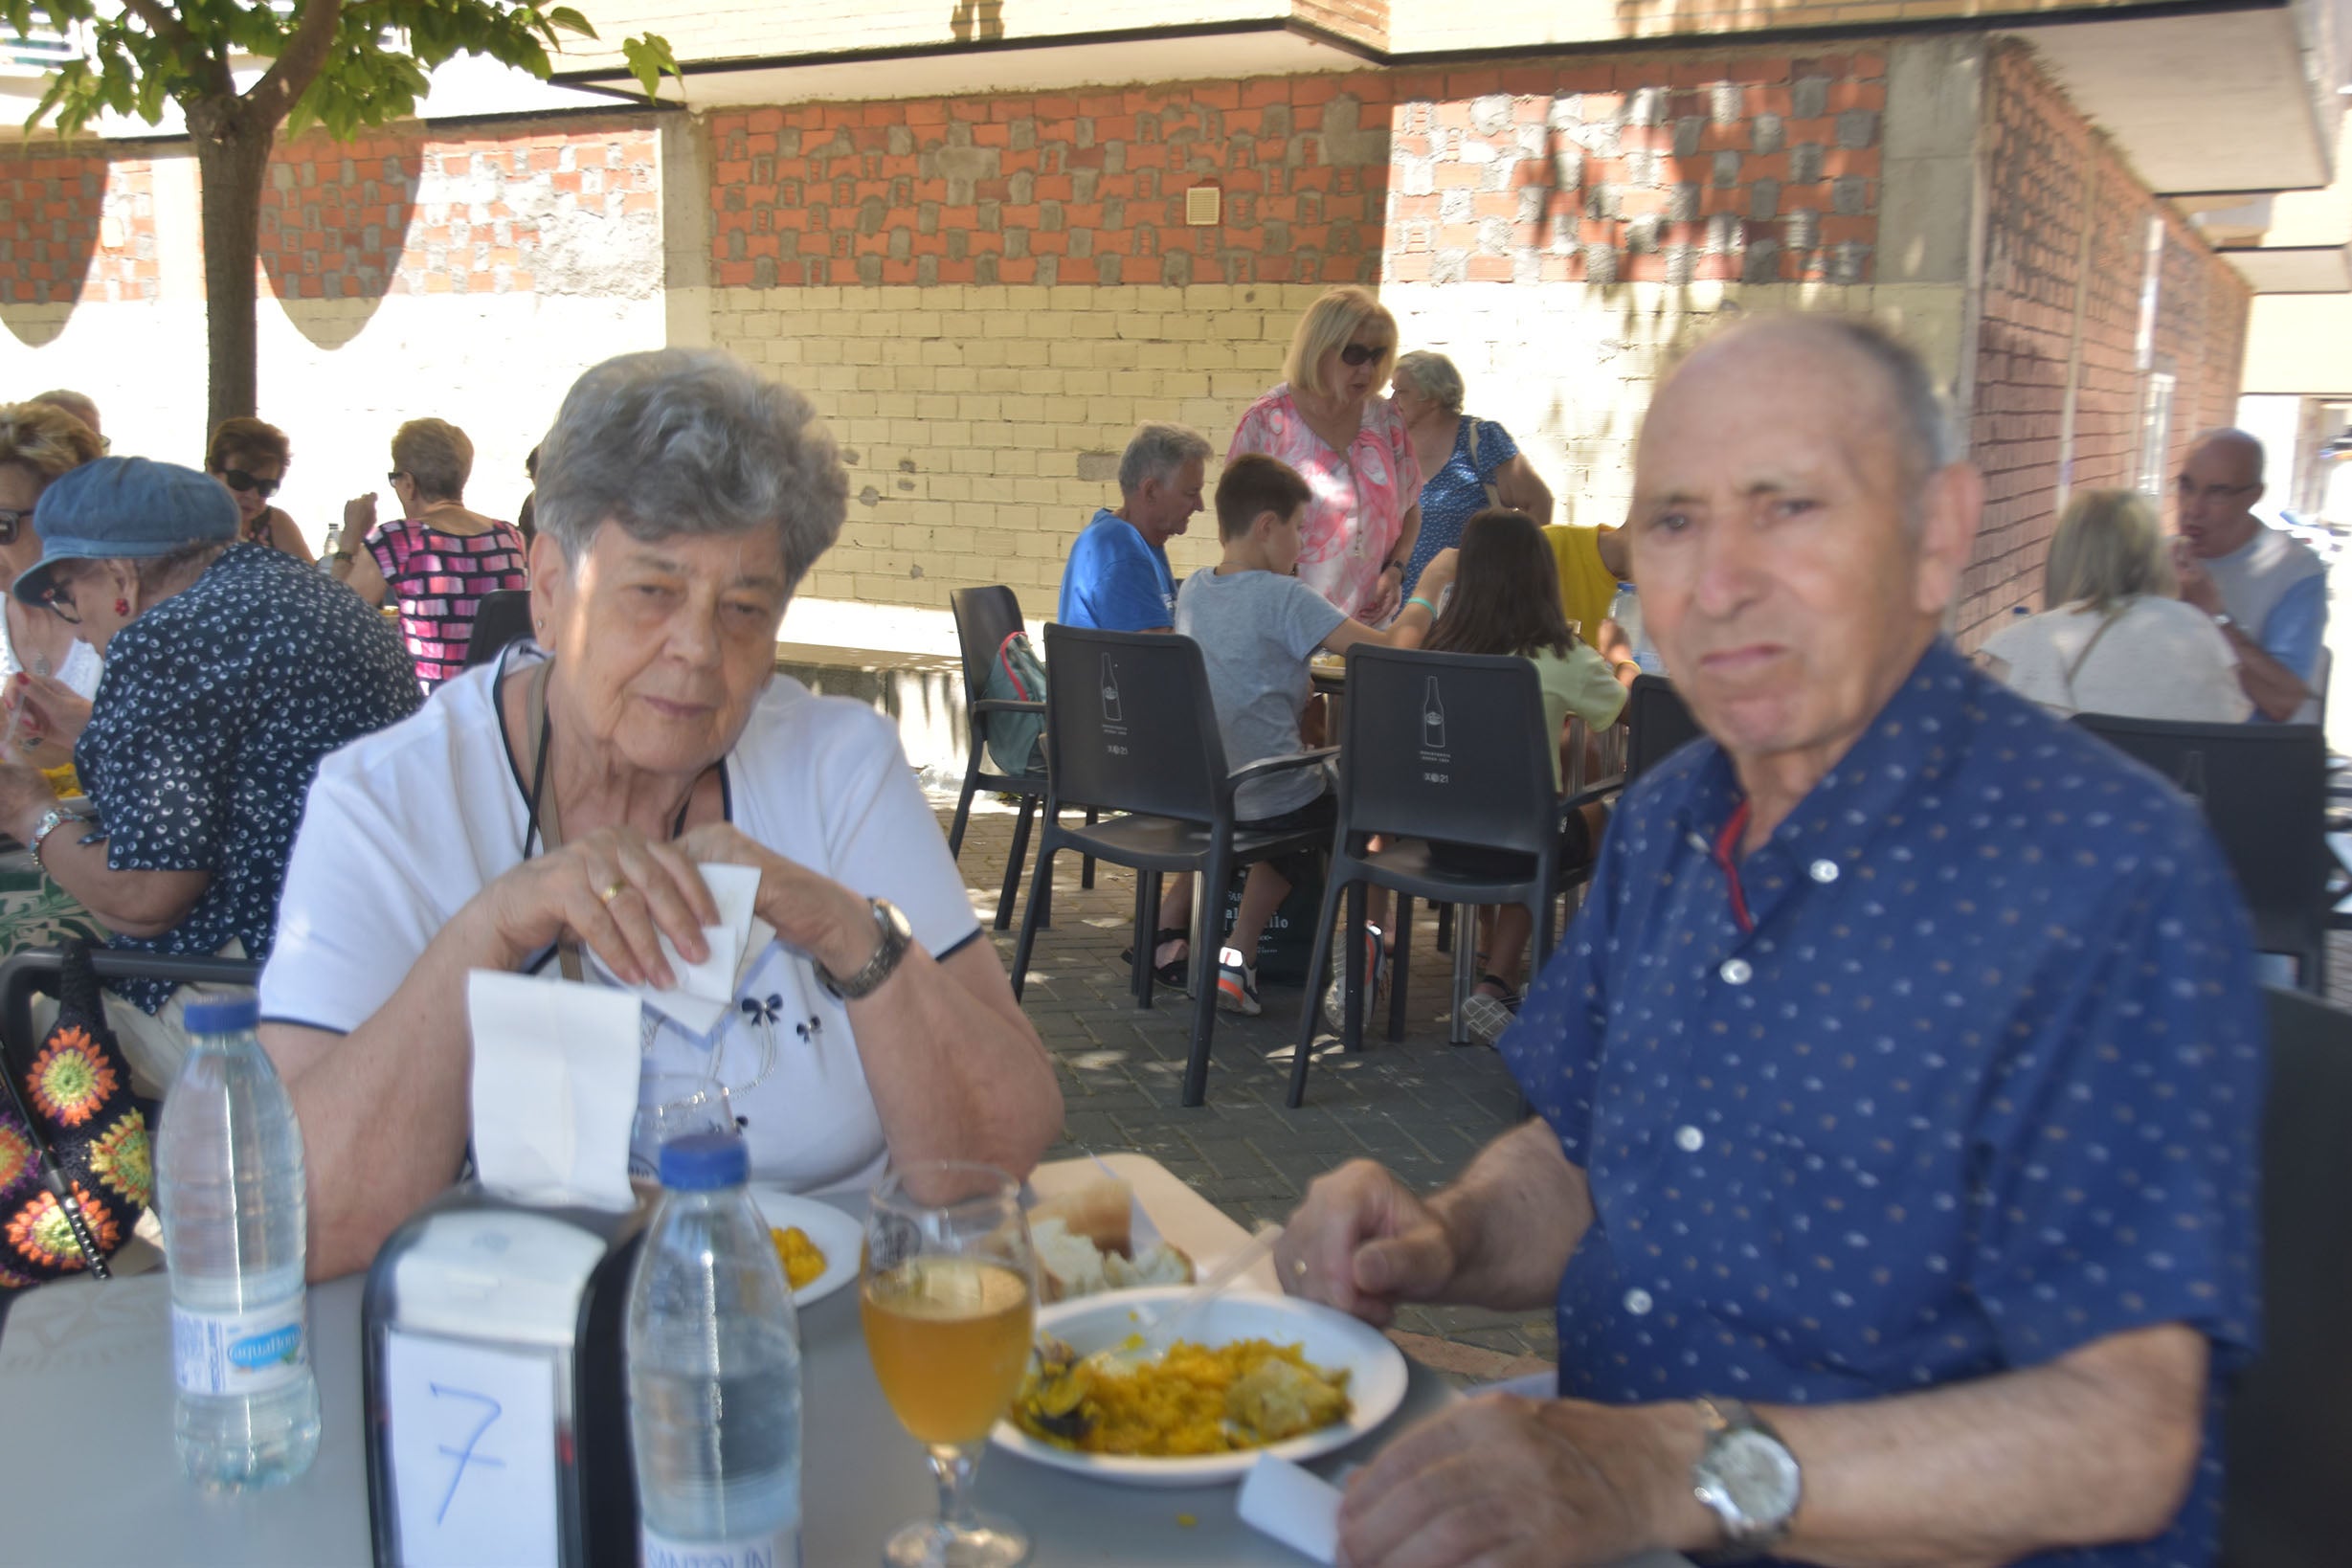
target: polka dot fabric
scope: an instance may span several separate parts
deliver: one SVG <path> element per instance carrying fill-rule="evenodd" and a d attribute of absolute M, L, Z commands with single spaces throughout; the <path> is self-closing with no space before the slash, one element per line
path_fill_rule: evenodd
<path fill-rule="evenodd" d="M 2266 1057 L 2246 918 L 2234 884 L 2195 810 L 2153 774 L 2001 689 L 1938 642 L 1864 736 L 1761 847 L 1728 870 L 1715 846 L 1745 804 L 1728 759 L 1706 739 L 1682 750 L 1631 793 L 1612 823 L 1584 909 L 1500 1045 L 1525 1091 L 1590 1179 L 1598 1218 L 1563 1275 L 1557 1304 L 1562 1394 L 1620 1403 L 1719 1394 L 1765 1403 L 1860 1400 L 2030 1366 L 2136 1326 L 2185 1321 L 2213 1342 L 2214 1381 L 2198 1477 L 2171 1530 L 2153 1541 L 2051 1555 L 2034 1562 L 2201 1568 L 2212 1561 L 2219 1522 L 2219 1381 L 2252 1350 L 2256 1319 L 2256 1141 Z"/>
<path fill-rule="evenodd" d="M 348 589 L 289 556 L 265 547 L 239 544 L 223 552 L 194 584 L 141 614 L 113 638 L 93 711 L 76 751 L 77 770 L 105 829 L 110 868 L 121 870 L 203 869 L 213 874 L 203 895 L 177 927 L 151 940 L 116 935 L 113 947 L 179 953 L 215 953 L 235 937 L 249 957 L 267 957 L 288 854 L 319 760 L 330 750 L 406 717 L 422 704 L 414 670 L 390 625 Z M 125 981 L 114 989 L 149 1012 L 159 1010 L 174 988 L 165 981 Z"/>

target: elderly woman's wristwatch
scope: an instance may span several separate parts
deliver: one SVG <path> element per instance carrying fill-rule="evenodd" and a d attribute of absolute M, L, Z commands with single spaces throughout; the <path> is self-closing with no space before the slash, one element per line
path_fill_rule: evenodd
<path fill-rule="evenodd" d="M 1740 1400 L 1702 1397 L 1696 1403 L 1709 1430 L 1706 1445 L 1691 1474 L 1694 1495 L 1719 1519 L 1726 1542 L 1723 1549 L 1695 1555 L 1695 1560 L 1706 1565 L 1738 1562 L 1765 1553 L 1786 1535 L 1803 1493 L 1799 1463 L 1775 1431 Z"/>
<path fill-rule="evenodd" d="M 880 939 L 874 953 L 860 970 L 846 977 L 836 977 L 821 961 L 812 959 L 813 968 L 820 983 L 836 998 L 847 1001 L 862 998 L 880 987 L 898 967 L 911 941 L 911 929 L 902 910 L 885 899 L 868 898 Z"/>

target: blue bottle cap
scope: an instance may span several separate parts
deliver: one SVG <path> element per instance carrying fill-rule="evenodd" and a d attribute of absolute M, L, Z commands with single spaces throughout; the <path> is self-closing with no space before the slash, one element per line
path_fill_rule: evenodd
<path fill-rule="evenodd" d="M 748 1180 L 748 1152 L 741 1136 L 717 1131 L 686 1134 L 662 1145 L 659 1164 L 660 1180 L 665 1189 L 681 1191 L 708 1191 L 742 1185 Z"/>
<path fill-rule="evenodd" d="M 184 1010 L 184 1027 L 190 1035 L 211 1035 L 252 1031 L 257 1027 L 258 1019 L 258 997 L 246 995 L 188 1003 Z"/>

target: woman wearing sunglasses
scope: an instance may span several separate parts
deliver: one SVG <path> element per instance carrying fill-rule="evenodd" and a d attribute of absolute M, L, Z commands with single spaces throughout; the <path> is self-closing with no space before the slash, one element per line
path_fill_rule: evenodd
<path fill-rule="evenodd" d="M 231 417 L 215 428 L 207 449 L 206 471 L 228 490 L 238 510 L 240 541 L 271 547 L 309 564 L 316 558 L 298 527 L 284 511 L 270 504 L 270 499 L 281 485 L 291 456 L 284 432 L 255 417 Z"/>
<path fill-rule="evenodd" d="M 14 742 L 0 759 L 50 771 L 71 762 L 71 736 L 79 732 L 103 670 L 100 655 L 68 625 L 40 609 L 16 602 L 11 595 L 0 608 L 0 709 L 15 708 Z M 42 556 L 42 543 L 33 524 L 35 502 L 54 480 L 101 455 L 101 441 L 89 426 L 54 405 L 30 402 L 0 407 L 0 595 Z"/>
<path fill-rule="evenodd" d="M 1422 477 L 1404 419 L 1388 400 L 1377 395 L 1390 379 L 1399 334 L 1391 312 L 1367 289 L 1345 285 L 1325 293 L 1300 319 L 1285 361 L 1285 380 L 1257 400 L 1241 419 L 1226 460 L 1253 451 L 1275 457 L 1298 472 L 1310 486 L 1296 573 L 1346 615 L 1374 625 L 1384 623 L 1401 603 L 1403 576 L 1420 530 Z"/>

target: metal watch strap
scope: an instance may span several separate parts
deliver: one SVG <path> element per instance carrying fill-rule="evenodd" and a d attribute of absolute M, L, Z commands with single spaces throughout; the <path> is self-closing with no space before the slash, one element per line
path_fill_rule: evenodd
<path fill-rule="evenodd" d="M 47 811 L 37 823 L 27 840 L 27 849 L 36 868 L 46 869 L 41 858 L 41 848 L 48 836 L 72 818 L 71 815 L 60 808 L 54 807 Z"/>
<path fill-rule="evenodd" d="M 811 960 L 818 978 L 830 994 L 843 1001 L 860 999 L 875 991 L 896 971 L 909 944 L 909 933 L 905 918 L 887 900 L 868 898 L 880 941 L 873 954 L 855 974 L 837 978 L 820 960 Z"/>
<path fill-rule="evenodd" d="M 1764 1555 L 1787 1535 L 1795 1509 L 1771 1529 L 1742 1536 L 1734 1519 L 1709 1494 L 1709 1487 L 1694 1482 L 1693 1490 L 1701 1504 L 1716 1514 L 1728 1537 L 1723 1547 L 1691 1554 L 1692 1560 L 1703 1568 L 1724 1568 L 1728 1565 L 1747 1562 Z M 1703 1467 L 1717 1445 L 1732 1434 L 1742 1431 L 1758 1432 L 1786 1452 L 1786 1446 L 1775 1429 L 1743 1401 L 1728 1398 L 1702 1396 L 1694 1400 L 1708 1426 L 1707 1444 L 1699 1463 Z"/>

